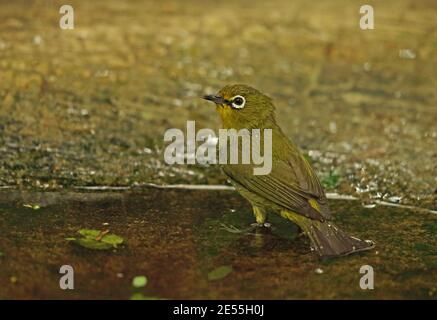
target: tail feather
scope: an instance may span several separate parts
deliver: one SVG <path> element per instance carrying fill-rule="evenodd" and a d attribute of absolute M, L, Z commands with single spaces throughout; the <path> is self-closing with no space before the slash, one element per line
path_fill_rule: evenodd
<path fill-rule="evenodd" d="M 299 225 L 311 241 L 311 249 L 315 251 L 321 258 L 327 258 L 347 255 L 372 249 L 375 245 L 373 241 L 369 240 L 362 240 L 347 234 L 332 223 L 328 221 L 323 222 L 311 219 L 289 212 L 283 212 L 282 215 Z"/>

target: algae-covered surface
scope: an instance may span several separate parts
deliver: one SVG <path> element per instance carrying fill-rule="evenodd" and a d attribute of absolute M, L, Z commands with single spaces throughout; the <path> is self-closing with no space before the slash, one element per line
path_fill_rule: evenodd
<path fill-rule="evenodd" d="M 436 217 L 437 203 L 437 1 L 388 0 L 374 4 L 375 30 L 360 30 L 359 25 L 361 0 L 304 1 L 275 0 L 269 1 L 230 0 L 220 1 L 73 0 L 68 2 L 74 9 L 74 30 L 61 30 L 59 9 L 64 1 L 32 0 L 0 1 L 0 298 L 133 298 L 268 298 L 272 299 L 305 298 L 419 298 L 436 299 Z M 279 124 L 309 158 L 327 190 L 358 200 L 330 202 L 336 222 L 350 233 L 376 241 L 376 250 L 328 262 L 317 262 L 308 251 L 308 240 L 298 234 L 294 224 L 272 217 L 272 229 L 248 230 L 253 221 L 248 204 L 233 191 L 181 191 L 144 188 L 144 184 L 229 184 L 216 166 L 169 165 L 164 162 L 164 132 L 171 127 L 184 129 L 188 120 L 196 121 L 196 128 L 219 128 L 219 120 L 213 106 L 199 98 L 232 83 L 250 84 L 274 98 Z M 75 271 L 74 290 L 59 289 L 60 265 L 71 265 Z M 360 266 L 372 265 L 375 276 L 375 290 L 360 289 Z M 78 193 L 76 188 L 86 186 L 129 187 L 131 191 L 107 193 Z M 381 200 L 401 207 L 379 206 Z"/>
<path fill-rule="evenodd" d="M 20 192 L 0 193 L 0 251 L 4 254 L 0 259 L 0 298 L 29 299 L 42 298 L 77 299 L 128 299 L 142 296 L 165 299 L 282 299 L 333 298 L 386 299 L 390 298 L 435 299 L 436 291 L 437 241 L 435 236 L 437 221 L 436 214 L 381 207 L 367 209 L 342 201 L 333 201 L 331 206 L 335 214 L 335 222 L 352 234 L 376 241 L 376 248 L 372 251 L 338 259 L 320 262 L 312 256 L 307 238 L 299 236 L 295 227 L 282 219 L 272 217 L 270 229 L 249 231 L 248 227 L 253 220 L 249 205 L 233 192 L 223 191 L 173 191 L 149 189 L 140 192 L 110 193 L 47 193 Z M 83 248 L 65 240 L 84 228 L 111 231 L 124 239 L 123 244 L 107 251 Z M 71 265 L 74 271 L 74 290 L 61 290 L 59 286 L 60 275 L 59 270 L 62 265 Z M 374 268 L 374 290 L 360 288 L 360 269 L 365 264 Z M 39 203 L 39 210 L 23 207 L 23 203 Z M 147 281 L 146 285 L 137 287 L 132 284 Z"/>

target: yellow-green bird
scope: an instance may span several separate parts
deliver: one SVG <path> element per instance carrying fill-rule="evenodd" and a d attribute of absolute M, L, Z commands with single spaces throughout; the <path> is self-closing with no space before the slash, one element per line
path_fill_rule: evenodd
<path fill-rule="evenodd" d="M 322 258 L 341 256 L 374 248 L 374 243 L 369 240 L 363 240 L 350 236 L 330 222 L 331 217 L 325 193 L 319 180 L 311 166 L 299 150 L 286 136 L 276 122 L 275 117 L 275 108 L 270 97 L 247 85 L 237 84 L 225 86 L 215 95 L 208 95 L 203 98 L 212 101 L 216 104 L 216 108 L 221 117 L 223 129 L 248 129 L 250 133 L 252 129 L 271 129 L 272 135 L 272 169 L 268 175 L 254 175 L 255 164 L 223 164 L 222 168 L 224 172 L 230 179 L 238 192 L 251 203 L 257 224 L 261 226 L 265 224 L 268 213 L 274 212 L 298 225 L 311 240 L 311 249 Z"/>

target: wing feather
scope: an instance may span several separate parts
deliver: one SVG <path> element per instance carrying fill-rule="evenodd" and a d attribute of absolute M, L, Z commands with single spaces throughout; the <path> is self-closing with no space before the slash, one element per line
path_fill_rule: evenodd
<path fill-rule="evenodd" d="M 227 165 L 223 166 L 223 171 L 234 181 L 249 191 L 266 200 L 270 201 L 276 205 L 313 219 L 320 220 L 329 219 L 330 215 L 325 194 L 318 178 L 305 158 L 298 153 L 291 161 L 286 161 L 280 160 L 273 163 L 272 170 L 269 175 L 253 175 L 253 166 L 249 165 Z M 309 200 L 315 200 L 319 206 L 318 210 L 310 204 Z M 304 167 L 304 170 L 299 169 Z"/>

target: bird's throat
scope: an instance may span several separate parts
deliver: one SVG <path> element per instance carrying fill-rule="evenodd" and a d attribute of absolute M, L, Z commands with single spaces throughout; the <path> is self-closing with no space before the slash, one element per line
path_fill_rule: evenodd
<path fill-rule="evenodd" d="M 268 116 L 263 118 L 251 117 L 248 119 L 245 117 L 236 114 L 237 111 L 231 110 L 233 109 L 227 108 L 217 107 L 217 111 L 219 112 L 222 122 L 222 128 L 227 129 L 250 129 L 248 130 L 255 129 L 261 129 L 275 128 L 277 125 L 274 116 Z"/>

